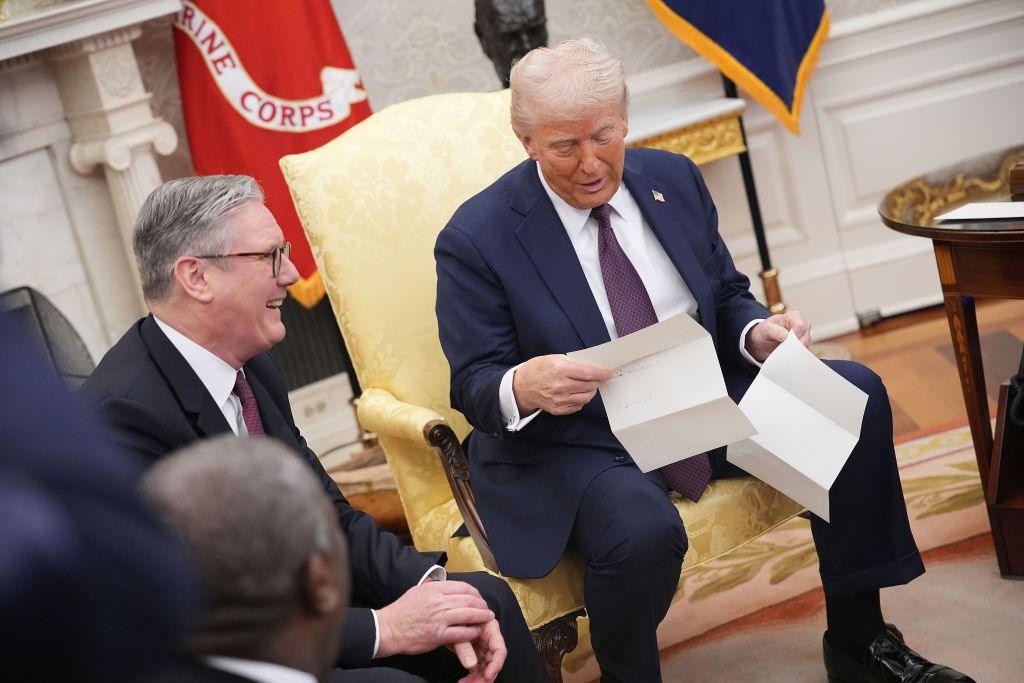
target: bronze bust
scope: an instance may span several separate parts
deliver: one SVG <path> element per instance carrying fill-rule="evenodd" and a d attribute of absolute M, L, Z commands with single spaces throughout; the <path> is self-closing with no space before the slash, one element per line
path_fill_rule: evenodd
<path fill-rule="evenodd" d="M 504 87 L 509 87 L 509 75 L 513 63 L 535 47 L 546 46 L 548 41 L 544 0 L 476 0 L 474 29 L 486 56 L 491 60 Z"/>

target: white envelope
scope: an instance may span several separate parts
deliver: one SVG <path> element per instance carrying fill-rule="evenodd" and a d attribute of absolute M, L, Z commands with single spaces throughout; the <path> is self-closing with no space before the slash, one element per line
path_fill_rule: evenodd
<path fill-rule="evenodd" d="M 615 370 L 615 374 L 600 390 L 612 431 L 642 471 L 647 472 L 680 460 L 745 439 L 756 433 L 754 427 L 728 395 L 713 343 L 707 331 L 686 314 L 680 314 L 626 336 L 598 346 L 567 354 L 573 361 Z"/>
<path fill-rule="evenodd" d="M 728 447 L 727 460 L 769 484 L 825 520 L 829 521 L 829 490 L 858 441 L 868 395 L 816 358 L 792 333 L 769 357 L 739 404 L 740 408 L 757 429 L 757 434 L 748 440 Z"/>
<path fill-rule="evenodd" d="M 936 220 L 953 222 L 961 221 L 1003 219 L 1008 220 L 1024 218 L 1024 202 L 977 202 L 967 204 L 936 217 Z"/>

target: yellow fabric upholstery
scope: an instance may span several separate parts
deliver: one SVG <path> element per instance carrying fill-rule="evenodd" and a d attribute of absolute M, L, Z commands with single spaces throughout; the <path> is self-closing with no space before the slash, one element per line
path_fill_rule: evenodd
<path fill-rule="evenodd" d="M 281 164 L 364 393 L 357 408 L 362 424 L 378 434 L 395 478 L 415 545 L 419 550 L 445 550 L 453 571 L 483 570 L 480 555 L 470 538 L 450 538 L 462 522 L 438 456 L 425 440 L 424 427 L 433 420 L 447 420 L 461 439 L 470 431 L 465 419 L 449 405 L 449 368 L 440 347 L 434 310 L 436 283 L 432 250 L 436 236 L 458 206 L 526 157 L 509 125 L 508 93 L 437 95 L 387 107 L 320 149 L 283 158 Z M 684 571 L 726 552 L 786 520 L 800 510 L 796 504 L 757 480 L 745 478 L 715 482 L 699 504 L 676 501 L 691 540 Z M 570 554 L 545 579 L 510 581 L 532 629 L 582 607 L 582 565 Z M 576 658 L 590 650 L 584 627 Z"/>

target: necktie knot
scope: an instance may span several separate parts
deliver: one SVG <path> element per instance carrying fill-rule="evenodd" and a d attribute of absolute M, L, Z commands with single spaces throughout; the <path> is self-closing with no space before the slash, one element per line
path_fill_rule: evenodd
<path fill-rule="evenodd" d="M 597 221 L 600 228 L 610 227 L 611 206 L 607 204 L 602 204 L 592 209 L 591 214 Z"/>

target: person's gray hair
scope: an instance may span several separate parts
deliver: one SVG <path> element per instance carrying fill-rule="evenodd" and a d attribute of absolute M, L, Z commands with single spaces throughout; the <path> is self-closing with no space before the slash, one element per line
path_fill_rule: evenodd
<path fill-rule="evenodd" d="M 133 247 L 145 299 L 152 302 L 164 300 L 170 293 L 173 280 L 172 270 L 177 259 L 183 256 L 211 255 L 228 253 L 234 237 L 225 229 L 226 219 L 250 202 L 264 202 L 264 193 L 252 177 L 240 175 L 212 175 L 184 178 L 166 182 L 150 193 L 141 208 L 134 227 Z"/>
<path fill-rule="evenodd" d="M 208 609 L 201 634 L 224 641 L 244 640 L 275 632 L 299 606 L 298 579 L 309 558 L 317 553 L 329 556 L 346 550 L 336 546 L 333 525 L 337 525 L 321 484 L 302 458 L 272 439 L 227 436 L 199 442 L 157 462 L 143 478 L 142 490 L 166 525 L 182 539 L 204 591 Z"/>
<path fill-rule="evenodd" d="M 532 50 L 513 66 L 510 77 L 512 127 L 517 134 L 526 135 L 535 128 L 540 120 L 569 121 L 581 119 L 609 106 L 617 107 L 622 117 L 626 119 L 629 100 L 629 92 L 622 65 L 601 42 L 589 37 L 565 41 L 553 47 L 543 47 Z"/>

